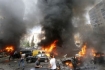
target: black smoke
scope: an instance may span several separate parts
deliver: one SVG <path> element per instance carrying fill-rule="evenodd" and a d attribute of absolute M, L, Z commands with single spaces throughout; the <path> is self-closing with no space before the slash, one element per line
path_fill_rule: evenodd
<path fill-rule="evenodd" d="M 44 31 L 45 38 L 44 40 L 40 40 L 42 41 L 38 44 L 41 46 L 45 46 L 46 47 L 50 45 L 56 40 L 57 40 L 56 46 L 57 46 L 56 48 L 59 55 L 60 57 L 61 55 L 59 54 L 65 55 L 63 54 L 68 53 L 70 55 L 74 53 L 74 50 L 72 49 L 76 48 L 74 44 L 73 36 L 73 32 L 72 17 L 72 13 L 73 15 L 72 8 L 72 0 L 38 0 L 38 7 L 41 11 L 41 13 L 42 13 L 44 17 L 42 22 L 41 23 L 42 27 L 43 25 L 42 31 Z M 62 51 L 66 50 L 65 51 L 65 52 Z"/>
<path fill-rule="evenodd" d="M 7 46 L 11 46 L 11 45 L 15 47 L 16 50 L 18 48 L 20 44 L 20 40 L 23 35 L 25 34 L 25 29 L 26 31 L 25 27 L 25 23 L 24 25 L 23 19 L 25 7 L 23 2 L 21 1 L 23 0 L 0 0 L 0 18 L 1 16 L 0 21 L 0 48 L 6 47 Z"/>
<path fill-rule="evenodd" d="M 58 46 L 62 47 L 63 44 L 68 41 L 72 38 L 73 27 L 71 22 L 72 14 L 72 8 L 71 4 L 72 6 L 72 1 L 70 0 L 38 0 L 38 6 L 41 10 L 42 14 L 43 12 L 44 17 L 43 21 L 41 23 L 42 27 L 43 25 L 42 31 L 45 31 L 45 40 L 42 40 L 39 45 L 45 46 L 49 45 L 56 40 L 58 40 L 57 45 Z"/>

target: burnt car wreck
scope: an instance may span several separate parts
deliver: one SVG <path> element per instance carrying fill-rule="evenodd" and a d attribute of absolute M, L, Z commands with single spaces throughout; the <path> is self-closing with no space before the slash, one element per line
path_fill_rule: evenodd
<path fill-rule="evenodd" d="M 94 54 L 94 56 L 93 60 L 94 64 L 104 64 L 105 62 L 105 55 L 104 57 L 105 54 L 101 52 L 98 52 Z"/>
<path fill-rule="evenodd" d="M 94 70 L 98 69 L 97 65 L 104 65 L 105 63 L 105 58 L 104 60 L 105 56 L 104 58 L 104 53 L 100 52 L 96 52 L 95 55 L 96 56 L 92 56 L 94 57 L 90 60 L 89 58 L 90 61 L 87 62 L 82 60 L 85 58 L 79 57 L 74 57 L 76 56 L 72 57 L 63 58 L 57 61 L 57 65 L 59 69 L 60 70 L 71 70 L 69 69 L 76 70 Z"/>

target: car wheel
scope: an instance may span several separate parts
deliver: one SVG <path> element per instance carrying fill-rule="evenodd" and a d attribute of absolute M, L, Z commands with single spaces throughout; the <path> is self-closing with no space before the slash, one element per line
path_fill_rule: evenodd
<path fill-rule="evenodd" d="M 26 61 L 29 63 L 31 63 L 31 60 Z"/>
<path fill-rule="evenodd" d="M 45 62 L 48 62 L 46 59 Z"/>

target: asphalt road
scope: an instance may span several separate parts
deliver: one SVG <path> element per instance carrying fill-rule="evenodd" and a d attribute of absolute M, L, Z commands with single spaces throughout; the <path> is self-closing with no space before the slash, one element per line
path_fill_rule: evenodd
<path fill-rule="evenodd" d="M 19 59 L 12 60 L 10 61 L 8 60 L 8 57 L 3 57 L 3 58 L 0 58 L 0 70 L 22 70 L 22 68 L 18 66 Z M 100 67 L 100 65 L 96 66 L 96 68 L 93 69 L 92 67 L 95 67 L 89 64 L 88 66 L 86 65 L 86 67 L 82 67 L 83 69 L 80 70 L 105 70 L 105 65 L 103 67 Z M 24 70 L 35 70 L 34 68 L 34 63 L 27 63 L 25 62 L 25 69 Z M 36 70 L 49 70 L 47 67 L 48 67 L 48 63 L 41 63 L 42 66 L 43 66 L 43 68 L 37 69 Z M 66 68 L 65 68 L 61 70 L 71 70 Z M 99 69 L 98 69 L 99 68 Z M 101 69 L 100 69 L 101 68 Z"/>
<path fill-rule="evenodd" d="M 0 58 L 0 70 L 23 70 L 21 69 L 23 68 L 18 66 L 19 59 L 11 60 L 9 62 L 8 57 L 2 57 L 4 58 Z M 26 63 L 25 61 L 25 66 L 24 70 L 34 70 L 34 63 Z M 36 70 L 50 70 L 46 67 L 48 67 L 48 63 L 42 63 L 40 64 L 44 67 Z"/>

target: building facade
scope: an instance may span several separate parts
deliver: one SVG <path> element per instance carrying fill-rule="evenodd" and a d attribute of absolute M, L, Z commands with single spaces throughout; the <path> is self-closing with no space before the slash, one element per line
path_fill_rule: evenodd
<path fill-rule="evenodd" d="M 102 27 L 100 28 L 105 27 L 105 1 L 103 0 L 97 4 L 89 11 L 90 21 L 91 24 L 93 28 L 95 28 L 100 27 L 98 28 Z"/>
<path fill-rule="evenodd" d="M 91 42 L 94 46 L 97 51 L 102 51 L 100 52 L 104 51 L 103 48 L 104 50 L 105 42 L 105 0 L 103 0 L 97 4 L 89 11 L 90 21 L 91 25 L 93 29 L 92 35 L 94 36 L 90 38 L 92 39 L 90 40 Z"/>

